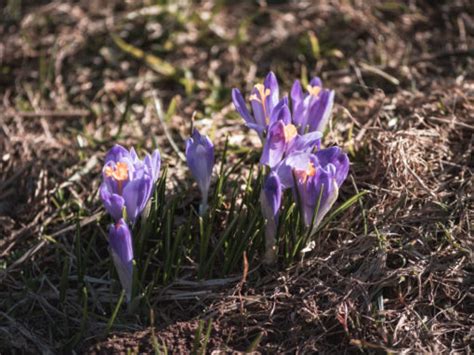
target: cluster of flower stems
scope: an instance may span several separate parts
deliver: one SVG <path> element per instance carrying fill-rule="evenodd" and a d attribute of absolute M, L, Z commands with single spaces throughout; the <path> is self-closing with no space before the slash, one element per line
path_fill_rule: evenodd
<path fill-rule="evenodd" d="M 263 82 L 255 85 L 249 96 L 251 111 L 247 106 L 245 99 L 238 89 L 232 89 L 232 100 L 237 111 L 245 121 L 247 127 L 256 131 L 263 145 L 260 161 L 266 172 L 260 196 L 261 211 L 265 221 L 265 250 L 262 261 L 266 264 L 274 264 L 277 258 L 277 235 L 284 191 L 291 190 L 291 195 L 300 212 L 306 232 L 311 237 L 338 197 L 339 188 L 347 177 L 349 169 L 349 157 L 337 146 L 323 148 L 321 142 L 327 123 L 331 115 L 334 99 L 334 91 L 323 88 L 320 78 L 315 77 L 311 80 L 305 92 L 298 80 L 294 82 L 289 97 L 280 98 L 278 80 L 271 71 Z M 109 249 L 128 302 L 131 298 L 134 257 L 131 228 L 143 213 L 153 194 L 159 175 L 161 161 L 158 149 L 140 160 L 133 147 L 129 150 L 116 144 L 107 154 L 102 172 L 103 181 L 100 187 L 100 196 L 105 208 L 114 220 L 108 231 Z M 200 189 L 202 197 L 198 213 L 203 217 L 208 211 L 208 196 L 215 159 L 214 146 L 210 139 L 195 129 L 186 141 L 186 158 L 188 166 Z"/>

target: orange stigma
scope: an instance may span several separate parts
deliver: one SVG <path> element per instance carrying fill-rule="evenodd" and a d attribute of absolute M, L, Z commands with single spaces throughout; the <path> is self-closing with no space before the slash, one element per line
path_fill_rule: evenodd
<path fill-rule="evenodd" d="M 114 168 L 107 166 L 104 170 L 105 176 L 110 177 L 117 181 L 118 186 L 118 190 L 121 195 L 122 191 L 122 186 L 124 181 L 128 179 L 128 166 L 126 163 L 122 162 L 117 162 Z"/>
<path fill-rule="evenodd" d="M 295 175 L 304 183 L 306 183 L 308 177 L 311 177 L 315 175 L 316 173 L 316 168 L 315 168 L 313 163 L 309 162 L 306 170 L 294 170 Z"/>
<path fill-rule="evenodd" d="M 319 95 L 321 91 L 321 87 L 319 86 L 314 86 L 308 85 L 307 90 L 309 93 L 311 95 L 316 97 L 319 96 Z"/>
<path fill-rule="evenodd" d="M 259 98 L 257 94 L 252 94 L 249 99 L 252 101 L 256 101 L 262 104 L 266 122 L 268 125 L 269 121 L 269 117 L 267 116 L 266 109 L 266 98 L 270 95 L 271 91 L 269 88 L 265 88 L 264 84 L 259 83 L 254 86 L 254 87 L 257 91 L 258 92 L 260 97 Z"/>
<path fill-rule="evenodd" d="M 297 130 L 294 124 L 289 124 L 285 126 L 284 130 L 284 134 L 285 142 L 288 143 L 297 135 Z"/>
<path fill-rule="evenodd" d="M 313 163 L 309 162 L 308 165 L 306 172 L 307 176 L 311 176 L 311 177 L 315 175 L 316 173 L 316 168 L 315 168 Z"/>

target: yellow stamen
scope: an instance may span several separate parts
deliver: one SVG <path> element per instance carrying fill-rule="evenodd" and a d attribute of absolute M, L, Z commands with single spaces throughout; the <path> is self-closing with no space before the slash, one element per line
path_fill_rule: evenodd
<path fill-rule="evenodd" d="M 288 143 L 297 135 L 297 130 L 294 124 L 289 124 L 285 126 L 284 130 L 284 134 L 285 142 Z"/>
<path fill-rule="evenodd" d="M 258 85 L 257 83 L 254 87 L 257 91 L 259 95 L 258 97 L 257 94 L 253 94 L 250 96 L 250 100 L 254 100 L 259 102 L 265 105 L 266 96 L 267 97 L 269 96 L 271 92 L 269 88 L 265 88 L 263 84 L 259 83 Z"/>
<path fill-rule="evenodd" d="M 256 101 L 261 103 L 261 101 L 256 94 L 252 94 L 249 98 L 250 101 Z"/>
<path fill-rule="evenodd" d="M 321 91 L 321 87 L 319 86 L 314 86 L 308 85 L 307 90 L 308 91 L 310 95 L 318 97 Z"/>

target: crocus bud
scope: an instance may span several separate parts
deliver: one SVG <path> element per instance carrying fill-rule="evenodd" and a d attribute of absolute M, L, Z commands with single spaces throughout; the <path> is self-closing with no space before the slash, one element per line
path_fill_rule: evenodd
<path fill-rule="evenodd" d="M 282 187 L 278 175 L 272 171 L 266 179 L 261 194 L 260 199 L 263 215 L 266 220 L 265 233 L 265 250 L 264 263 L 269 264 L 273 264 L 276 259 L 276 237 L 278 225 L 279 212 L 281 204 L 282 194 Z"/>
<path fill-rule="evenodd" d="M 124 208 L 126 211 L 126 217 L 128 221 L 134 223 L 145 207 L 152 196 L 154 186 L 158 178 L 160 166 L 160 155 L 157 149 L 151 155 L 147 154 L 144 161 L 140 160 L 133 148 L 129 151 L 119 145 L 115 145 L 107 154 L 103 171 L 103 182 L 100 188 L 100 196 L 106 209 L 116 221 L 122 217 Z"/>
<path fill-rule="evenodd" d="M 129 227 L 123 219 L 119 219 L 115 224 L 110 225 L 108 237 L 109 242 L 110 252 L 120 280 L 122 287 L 125 291 L 125 292 L 128 303 L 131 299 L 132 287 L 133 265 L 133 250 L 131 233 Z"/>
<path fill-rule="evenodd" d="M 200 189 L 202 197 L 202 201 L 200 207 L 200 213 L 203 214 L 207 209 L 208 193 L 210 185 L 212 172 L 214 164 L 214 146 L 208 137 L 199 133 L 196 128 L 194 129 L 191 137 L 186 140 L 186 155 L 187 163 L 195 180 L 196 180 Z"/>

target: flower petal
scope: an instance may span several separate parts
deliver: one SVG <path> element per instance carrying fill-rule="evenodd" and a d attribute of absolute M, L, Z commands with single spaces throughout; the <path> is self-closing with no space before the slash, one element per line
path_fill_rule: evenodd
<path fill-rule="evenodd" d="M 303 218 L 305 223 L 308 228 L 313 222 L 313 228 L 317 227 L 337 199 L 339 190 L 336 182 L 334 169 L 316 169 L 316 174 L 303 183 L 298 183 L 297 187 L 299 193 Z"/>
<path fill-rule="evenodd" d="M 274 107 L 278 104 L 279 100 L 279 88 L 278 81 L 275 75 L 271 70 L 267 75 L 264 81 L 264 87 L 269 89 L 270 90 L 270 94 L 267 98 L 267 110 L 269 110 L 268 114 L 272 111 Z"/>
<path fill-rule="evenodd" d="M 261 126 L 266 128 L 268 123 L 267 122 L 267 118 L 269 121 L 269 119 L 268 115 L 272 112 L 271 111 L 267 111 L 267 107 L 264 108 L 263 103 L 262 105 L 260 93 L 256 87 L 254 87 L 251 92 L 251 97 L 254 97 L 254 99 L 250 99 L 251 103 L 252 110 L 254 115 L 255 123 Z"/>
<path fill-rule="evenodd" d="M 342 149 L 336 146 L 328 148 L 322 149 L 315 153 L 319 164 L 323 167 L 325 167 L 332 163 L 335 169 L 335 176 L 337 184 L 340 187 L 345 179 L 346 179 L 349 171 L 349 159 L 346 153 L 342 151 Z"/>
<path fill-rule="evenodd" d="M 283 105 L 279 111 L 277 118 L 277 120 L 279 120 L 285 123 L 285 125 L 286 125 L 290 124 L 292 120 L 291 115 L 291 113 L 287 105 Z"/>
<path fill-rule="evenodd" d="M 158 149 L 155 149 L 150 157 L 149 153 L 146 156 L 144 162 L 152 178 L 153 182 L 156 182 L 158 178 L 161 164 L 161 157 Z"/>
<path fill-rule="evenodd" d="M 315 86 L 322 87 L 322 82 L 320 78 L 318 77 L 313 77 L 310 82 L 310 86 L 315 87 Z"/>
<path fill-rule="evenodd" d="M 333 106 L 334 98 L 334 91 L 323 90 L 319 97 L 313 99 L 308 109 L 308 123 L 310 131 L 319 131 L 324 132 L 326 126 L 331 114 Z"/>
<path fill-rule="evenodd" d="M 143 178 L 130 181 L 124 189 L 123 192 L 123 197 L 125 201 L 126 210 L 127 214 L 127 218 L 131 223 L 135 223 L 136 220 L 145 207 L 151 195 L 153 184 L 153 180 L 148 176 L 144 176 Z"/>
<path fill-rule="evenodd" d="M 249 110 L 248 110 L 242 95 L 238 89 L 234 88 L 233 90 L 232 88 L 232 100 L 235 107 L 239 114 L 240 114 L 247 124 L 254 124 L 255 122 L 254 118 L 251 116 Z"/>
<path fill-rule="evenodd" d="M 140 161 L 140 159 L 139 159 L 137 154 L 133 146 L 130 150 L 130 157 L 132 161 L 133 165 L 134 164 Z"/>
<path fill-rule="evenodd" d="M 295 81 L 292 86 L 290 94 L 292 102 L 292 105 L 293 109 L 294 109 L 296 105 L 300 103 L 304 98 L 304 96 L 302 88 L 299 80 L 295 80 Z"/>
<path fill-rule="evenodd" d="M 130 153 L 123 146 L 116 144 L 108 151 L 108 152 L 105 158 L 105 163 L 108 163 L 109 161 L 118 162 L 122 160 L 122 158 L 127 157 L 125 158 L 130 158 Z"/>
<path fill-rule="evenodd" d="M 298 135 L 291 143 L 287 150 L 288 155 L 294 152 L 299 152 L 306 151 L 311 152 L 315 147 L 319 147 L 321 142 L 322 134 L 321 132 L 316 131 L 312 132 L 302 135 Z"/>
<path fill-rule="evenodd" d="M 282 119 L 286 122 L 284 123 L 287 124 L 291 123 L 291 114 L 288 109 L 288 113 L 289 117 L 288 117 L 286 112 L 282 113 L 282 109 L 285 107 L 288 108 L 288 98 L 284 96 L 273 109 L 271 112 L 269 125 L 271 125 L 277 121 L 277 120 Z"/>
<path fill-rule="evenodd" d="M 121 219 L 123 215 L 123 209 L 125 201 L 124 201 L 123 197 L 115 193 L 110 193 L 107 185 L 104 181 L 100 187 L 100 197 L 103 203 L 105 208 L 115 221 L 117 221 Z"/>
<path fill-rule="evenodd" d="M 278 120 L 275 124 L 272 125 L 269 129 L 268 135 L 263 149 L 260 161 L 261 165 L 267 165 L 273 167 L 277 165 L 282 159 L 284 155 L 287 144 L 285 140 L 285 125 L 282 120 Z"/>

